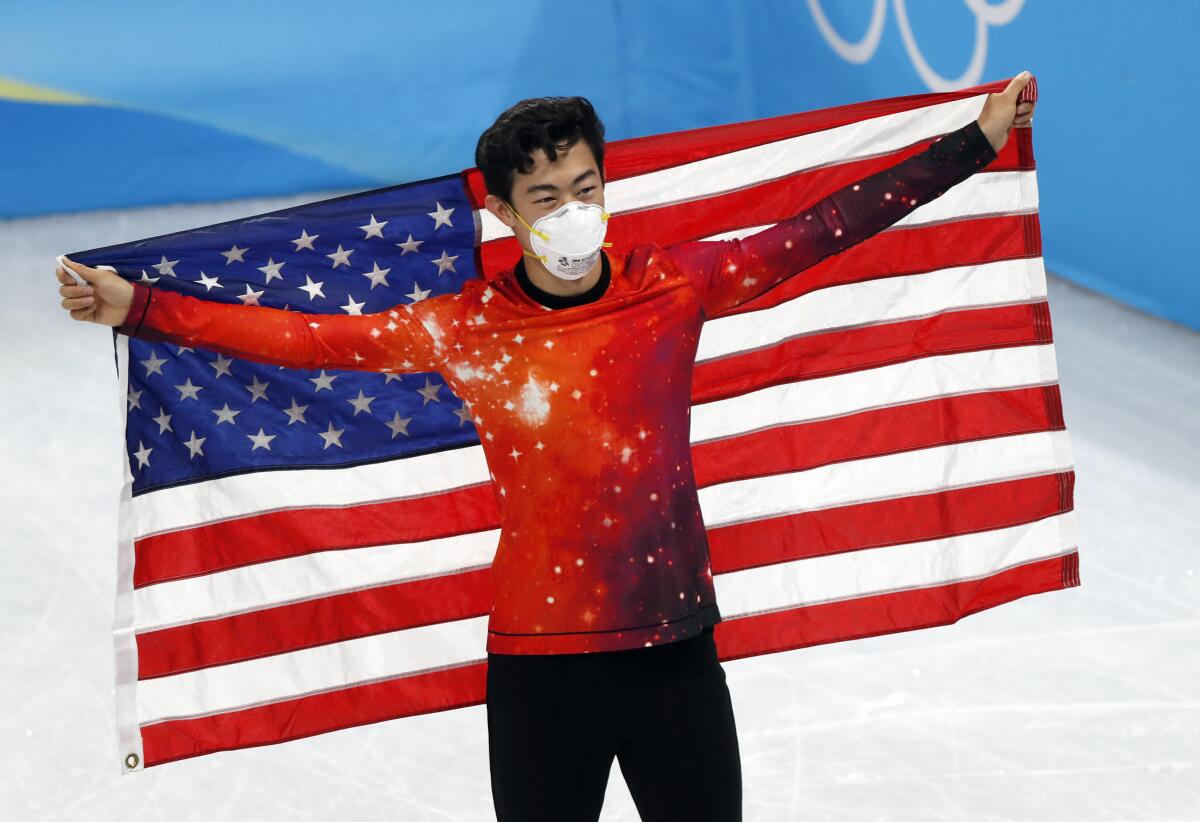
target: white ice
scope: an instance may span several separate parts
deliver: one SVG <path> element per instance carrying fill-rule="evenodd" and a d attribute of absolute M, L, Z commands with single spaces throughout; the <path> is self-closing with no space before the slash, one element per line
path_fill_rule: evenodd
<path fill-rule="evenodd" d="M 1074 446 L 1082 587 L 1025 598 L 947 626 L 724 663 L 736 711 L 742 757 L 746 820 L 1200 820 L 1200 384 L 1200 336 L 1051 277 L 1050 298 L 1065 416 Z M 71 320 L 61 308 L 53 272 L 55 255 L 217 222 L 329 196 L 316 193 L 276 199 L 92 213 L 0 222 L 2 342 L 0 432 L 4 460 L 1 615 L 7 627 L 2 649 L 0 817 L 12 820 L 206 820 L 492 820 L 484 706 L 376 724 L 270 747 L 224 752 L 119 776 L 114 727 L 111 627 L 115 572 L 115 537 L 121 434 L 109 330 Z M 637 820 L 635 809 L 617 766 L 613 765 L 602 820 Z"/>

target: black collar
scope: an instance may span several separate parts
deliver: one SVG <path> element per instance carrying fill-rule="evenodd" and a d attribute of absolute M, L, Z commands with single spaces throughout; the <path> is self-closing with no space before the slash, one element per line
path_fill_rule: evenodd
<path fill-rule="evenodd" d="M 610 283 L 611 276 L 609 260 L 607 254 L 601 250 L 601 275 L 593 285 L 587 290 L 575 295 L 560 295 L 545 291 L 533 283 L 526 272 L 524 253 L 514 269 L 515 276 L 525 293 L 536 302 L 551 308 L 565 308 L 593 302 L 601 298 L 606 292 Z"/>

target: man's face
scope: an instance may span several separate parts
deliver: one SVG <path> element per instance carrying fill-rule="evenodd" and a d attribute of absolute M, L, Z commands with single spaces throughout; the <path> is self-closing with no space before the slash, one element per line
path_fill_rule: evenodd
<path fill-rule="evenodd" d="M 531 225 L 539 218 L 574 200 L 584 203 L 604 205 L 604 188 L 594 155 L 586 141 L 581 138 L 567 150 L 558 149 L 555 161 L 550 162 L 543 150 L 539 148 L 531 155 L 534 163 L 528 175 L 515 171 L 510 201 L 523 219 Z M 529 230 L 512 212 L 500 197 L 488 193 L 484 205 L 499 219 L 513 230 L 523 248 L 533 251 L 529 241 Z"/>

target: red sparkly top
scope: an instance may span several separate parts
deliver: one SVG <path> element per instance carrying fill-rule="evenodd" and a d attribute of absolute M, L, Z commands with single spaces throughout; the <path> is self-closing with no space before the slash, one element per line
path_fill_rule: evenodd
<path fill-rule="evenodd" d="M 135 283 L 135 301 L 119 332 L 288 367 L 440 373 L 471 411 L 491 473 L 501 516 L 501 535 L 492 566 L 495 596 L 488 626 L 487 652 L 512 654 L 551 654 L 617 650 L 684 640 L 721 621 L 692 467 L 689 435 L 692 375 L 701 326 L 705 319 L 756 296 L 820 260 L 870 237 L 992 161 L 997 155 L 974 120 L 889 168 L 845 187 L 793 217 L 741 240 L 687 242 L 665 248 L 648 241 L 621 257 L 603 256 L 602 276 L 593 289 L 573 297 L 556 297 L 532 286 L 521 266 L 467 282 L 461 290 L 366 315 L 334 315 L 212 302 Z"/>

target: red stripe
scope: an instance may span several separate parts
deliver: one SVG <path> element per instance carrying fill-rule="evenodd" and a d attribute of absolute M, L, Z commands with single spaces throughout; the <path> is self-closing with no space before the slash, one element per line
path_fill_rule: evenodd
<path fill-rule="evenodd" d="M 141 728 L 145 768 L 218 751 L 279 743 L 360 725 L 479 704 L 486 700 L 486 661 L 435 672 L 372 683 L 201 718 L 155 723 Z M 821 644 L 957 622 L 961 617 L 1026 596 L 1078 585 L 1076 553 L 1066 557 L 1037 561 L 982 579 L 722 621 L 714 628 L 721 661 Z"/>
<path fill-rule="evenodd" d="M 780 116 L 657 134 L 608 142 L 605 147 L 606 182 L 623 179 L 805 134 L 809 134 L 883 116 L 937 105 L 988 93 L 1003 91 L 1008 82 L 999 81 L 948 92 L 937 92 L 893 97 Z M 480 171 L 473 167 L 463 172 L 472 206 L 481 209 L 486 190 Z"/>
<path fill-rule="evenodd" d="M 488 614 L 492 597 L 490 568 L 376 587 L 148 632 L 138 635 L 140 680 L 403 629 Z M 1051 425 L 1042 387 L 936 399 L 809 423 L 779 427 L 692 447 L 698 486 L 807 469 L 824 464 L 989 437 L 1047 430 Z M 967 533 L 1036 520 L 1059 511 L 1060 488 L 1053 478 L 1040 478 L 779 517 L 709 531 L 714 573 L 842 551 Z M 856 543 L 829 543 L 833 535 L 856 535 Z"/>
<path fill-rule="evenodd" d="M 763 430 L 695 444 L 692 449 L 694 472 L 698 488 L 736 480 L 780 474 L 848 461 L 995 437 L 1052 430 L 1055 426 L 1049 416 L 1044 387 L 1027 387 L 930 399 L 848 414 L 830 419 L 779 424 Z"/>
<path fill-rule="evenodd" d="M 861 503 L 745 522 L 707 530 L 713 575 L 779 563 L 847 552 L 944 538 L 1030 523 L 1068 511 L 1073 503 L 1059 494 L 1061 474 L 1052 474 Z"/>
<path fill-rule="evenodd" d="M 1035 318 L 1040 303 L 958 310 L 919 319 L 835 331 L 793 338 L 763 349 L 697 363 L 693 377 L 693 404 L 741 395 L 772 385 L 844 373 L 908 361 L 921 357 L 1049 342 L 1038 334 Z"/>
<path fill-rule="evenodd" d="M 320 507 L 268 512 L 136 539 L 134 588 L 325 550 L 337 550 L 395 543 L 417 542 L 499 527 L 499 514 L 491 483 L 484 483 L 430 496 L 333 508 Z"/>
<path fill-rule="evenodd" d="M 980 579 L 799 608 L 778 612 L 725 620 L 714 628 L 721 661 L 817 645 L 955 623 L 965 616 L 1027 596 L 1072 587 L 1079 584 L 1071 569 L 1077 568 L 1078 554 L 1074 552 L 1068 555 L 1032 562 Z"/>
<path fill-rule="evenodd" d="M 138 634 L 138 680 L 144 680 L 228 663 L 248 660 L 342 641 L 428 625 L 488 615 L 494 594 L 490 567 L 321 597 L 317 599 Z"/>
<path fill-rule="evenodd" d="M 376 722 L 468 706 L 483 703 L 486 692 L 486 661 L 444 670 L 345 688 L 261 706 L 201 718 L 161 722 L 141 727 L 144 766 L 149 767 L 208 753 L 277 743 Z"/>
<path fill-rule="evenodd" d="M 739 228 L 777 222 L 800 212 L 835 190 L 889 167 L 922 150 L 933 141 L 932 137 L 913 146 L 885 155 L 803 171 L 781 178 L 705 198 L 618 215 L 610 221 L 606 240 L 614 243 L 609 254 L 624 255 L 648 238 L 663 247 Z M 521 252 L 515 237 L 510 236 L 484 242 L 477 252 L 485 272 L 501 271 L 514 263 Z M 1017 141 L 1009 140 L 983 174 L 1031 168 L 1031 156 L 1023 160 Z M 731 215 L 736 215 L 736 223 L 730 222 Z"/>

